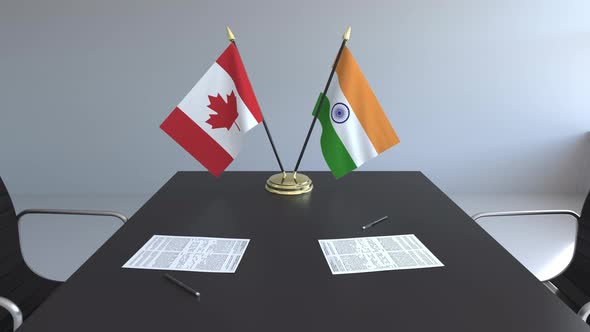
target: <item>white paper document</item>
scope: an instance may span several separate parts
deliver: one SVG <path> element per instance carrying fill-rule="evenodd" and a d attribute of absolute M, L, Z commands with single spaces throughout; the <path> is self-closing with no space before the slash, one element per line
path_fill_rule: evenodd
<path fill-rule="evenodd" d="M 332 274 L 345 274 L 421 268 L 440 267 L 444 266 L 441 261 L 434 256 L 414 234 L 387 236 L 335 239 L 318 240 Z"/>
<path fill-rule="evenodd" d="M 235 273 L 249 243 L 249 239 L 175 236 L 155 235 L 124 264 L 123 268 L 187 271 L 200 272 Z"/>

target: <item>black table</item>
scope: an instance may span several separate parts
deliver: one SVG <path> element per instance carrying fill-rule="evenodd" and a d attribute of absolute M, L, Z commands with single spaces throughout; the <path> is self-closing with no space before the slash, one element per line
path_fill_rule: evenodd
<path fill-rule="evenodd" d="M 206 173 L 180 171 L 159 191 L 62 286 L 26 321 L 21 330 L 25 332 L 38 331 L 82 332 L 103 331 L 343 331 L 589 331 L 588 327 L 568 308 L 420 172 L 355 172 L 337 181 L 327 172 L 308 172 L 316 187 L 312 193 L 296 197 L 278 196 L 265 192 L 263 185 L 270 172 L 245 172 L 225 173 L 218 180 Z M 162 271 L 122 269 L 123 265 L 153 234 L 251 238 L 250 244 L 236 274 L 217 274 L 178 272 L 174 275 L 201 291 L 201 302 L 166 281 Z M 414 233 L 446 266 L 441 268 L 380 272 L 333 276 L 316 240 L 326 238 L 406 234 Z M 387 214 L 390 220 L 364 231 L 359 226 Z"/>

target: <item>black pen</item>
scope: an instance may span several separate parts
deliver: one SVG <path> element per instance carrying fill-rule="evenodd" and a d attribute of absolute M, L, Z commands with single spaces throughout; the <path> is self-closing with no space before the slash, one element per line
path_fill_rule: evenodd
<path fill-rule="evenodd" d="M 163 275 L 165 276 L 164 277 L 170 281 L 188 292 L 194 295 L 200 300 L 200 293 L 189 286 L 185 284 L 177 279 L 171 276 L 171 275 L 167 273 Z"/>
<path fill-rule="evenodd" d="M 371 227 L 387 219 L 388 217 L 389 216 L 385 216 L 377 220 L 363 226 L 362 225 L 362 230 L 366 230 L 366 229 Z"/>

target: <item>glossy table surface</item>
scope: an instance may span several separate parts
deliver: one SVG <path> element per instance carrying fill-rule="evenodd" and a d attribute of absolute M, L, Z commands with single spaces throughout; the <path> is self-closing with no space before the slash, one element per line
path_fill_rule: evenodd
<path fill-rule="evenodd" d="M 556 297 L 420 172 L 354 172 L 337 181 L 329 172 L 308 172 L 316 187 L 311 193 L 294 197 L 277 196 L 266 192 L 263 187 L 269 172 L 228 172 L 217 178 L 203 172 L 179 172 L 165 185 L 64 284 L 24 323 L 22 331 L 297 331 L 551 331 L 590 331 L 585 323 Z M 179 272 L 173 274 L 202 293 L 201 301 L 176 288 L 163 278 L 163 271 L 122 269 L 123 265 L 153 234 L 251 238 L 248 248 L 236 274 L 218 274 Z M 398 234 L 415 234 L 446 266 L 441 268 L 381 272 L 332 276 L 319 247 L 317 239 Z M 360 226 L 387 214 L 388 220 L 363 232 Z"/>

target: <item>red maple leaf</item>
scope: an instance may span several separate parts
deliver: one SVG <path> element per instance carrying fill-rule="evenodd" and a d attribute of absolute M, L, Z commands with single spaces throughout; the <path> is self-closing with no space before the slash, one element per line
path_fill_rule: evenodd
<path fill-rule="evenodd" d="M 230 95 L 227 95 L 227 103 L 219 93 L 217 96 L 208 96 L 210 102 L 211 103 L 207 106 L 217 114 L 211 114 L 206 122 L 210 124 L 213 129 L 221 128 L 225 128 L 229 131 L 231 127 L 235 124 L 239 131 L 240 130 L 239 126 L 235 122 L 238 116 L 236 97 L 233 90 Z"/>

